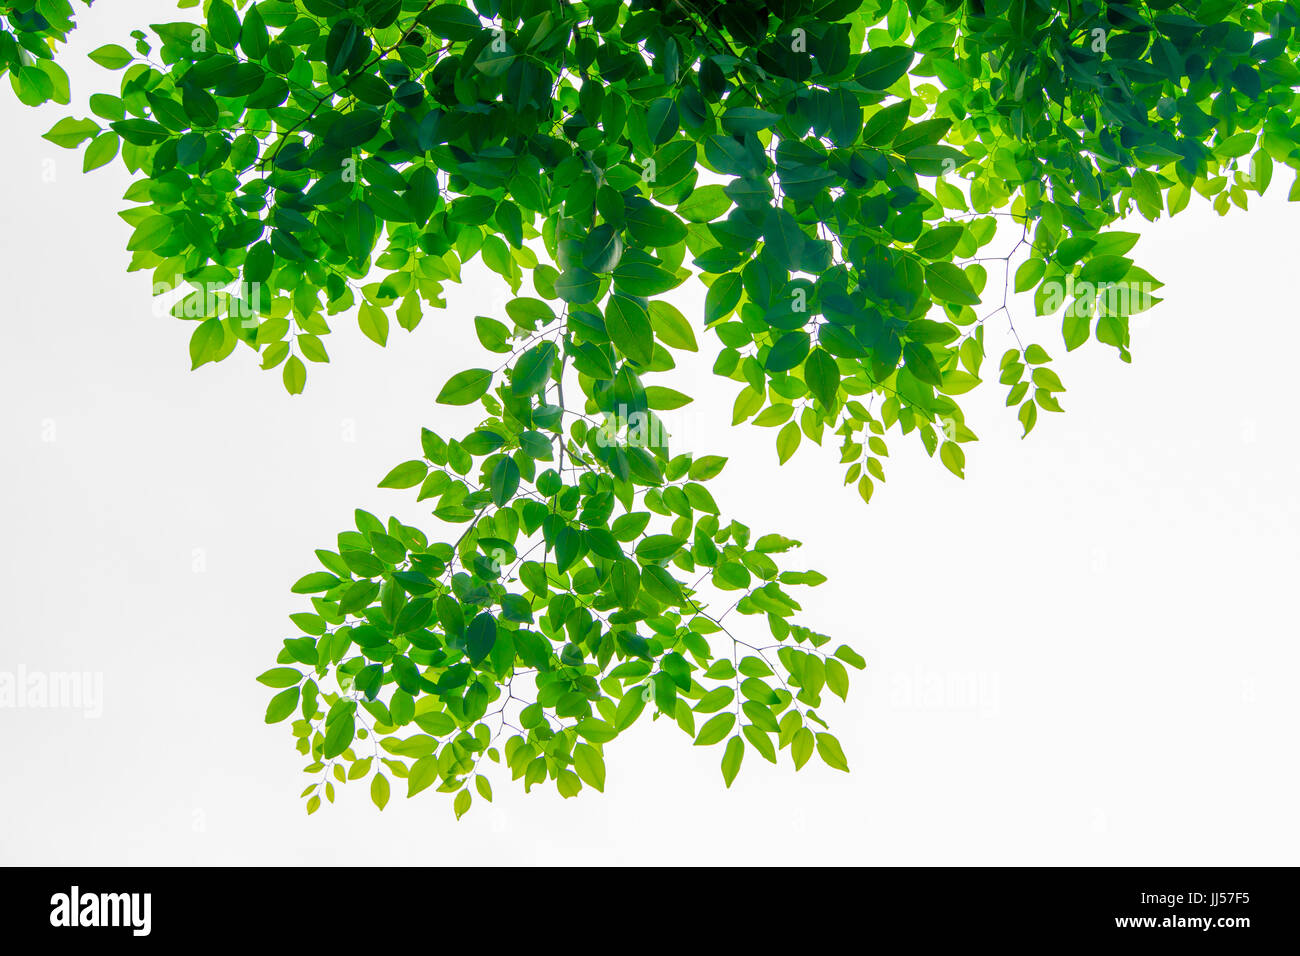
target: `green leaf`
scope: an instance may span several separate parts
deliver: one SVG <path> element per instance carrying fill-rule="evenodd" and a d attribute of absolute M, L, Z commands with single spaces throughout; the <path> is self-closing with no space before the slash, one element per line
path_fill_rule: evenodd
<path fill-rule="evenodd" d="M 859 60 L 854 79 L 866 89 L 873 92 L 884 92 L 896 83 L 908 70 L 914 58 L 913 50 L 900 46 L 886 46 L 871 50 L 863 54 Z"/>
<path fill-rule="evenodd" d="M 603 223 L 592 230 L 583 245 L 582 258 L 585 267 L 593 273 L 607 273 L 614 269 L 621 257 L 623 246 L 620 234 L 608 223 Z"/>
<path fill-rule="evenodd" d="M 489 612 L 481 612 L 471 621 L 467 630 L 466 644 L 470 663 L 476 665 L 483 661 L 492 649 L 497 639 L 497 626 L 495 620 Z"/>
<path fill-rule="evenodd" d="M 139 223 L 127 243 L 127 249 L 131 251 L 151 251 L 162 245 L 171 234 L 173 227 L 170 217 L 163 215 L 152 215 Z"/>
<path fill-rule="evenodd" d="M 726 457 L 710 455 L 694 460 L 691 464 L 689 470 L 689 477 L 695 481 L 706 481 L 718 475 L 723 469 L 728 459 Z"/>
<path fill-rule="evenodd" d="M 616 737 L 618 732 L 614 726 L 602 720 L 595 718 L 585 718 L 577 722 L 575 729 L 578 735 L 593 743 L 602 744 L 612 740 Z"/>
<path fill-rule="evenodd" d="M 677 207 L 677 214 L 688 222 L 699 223 L 712 222 L 725 214 L 732 207 L 732 201 L 727 195 L 723 186 L 718 184 L 710 184 L 697 187 Z"/>
<path fill-rule="evenodd" d="M 331 573 L 322 571 L 309 573 L 298 580 L 291 589 L 293 593 L 302 594 L 308 594 L 326 591 L 338 584 L 340 579 Z"/>
<path fill-rule="evenodd" d="M 493 470 L 489 483 L 494 504 L 498 507 L 504 507 L 515 495 L 519 488 L 521 478 L 519 468 L 515 461 L 510 456 L 502 456 Z"/>
<path fill-rule="evenodd" d="M 676 554 L 684 542 L 679 538 L 666 534 L 658 534 L 644 537 L 636 549 L 636 555 L 643 561 L 650 563 L 661 561 Z"/>
<path fill-rule="evenodd" d="M 1042 390 L 1054 392 L 1062 392 L 1066 390 L 1058 375 L 1051 369 L 1044 367 L 1034 368 L 1032 375 L 1033 383 Z"/>
<path fill-rule="evenodd" d="M 625 217 L 629 233 L 636 242 L 646 247 L 663 249 L 683 240 L 686 236 L 686 230 L 682 223 L 669 211 L 655 206 L 648 205 L 628 208 Z"/>
<path fill-rule="evenodd" d="M 798 366 L 809 355 L 810 337 L 806 331 L 796 330 L 784 334 L 776 342 L 768 354 L 764 366 L 769 372 L 776 373 L 787 371 Z"/>
<path fill-rule="evenodd" d="M 1215 154 L 1223 158 L 1234 158 L 1242 156 L 1251 151 L 1255 146 L 1257 133 L 1252 132 L 1240 132 L 1233 135 L 1214 147 Z"/>
<path fill-rule="evenodd" d="M 794 735 L 791 745 L 791 755 L 796 770 L 801 769 L 812 756 L 815 746 L 814 733 L 805 727 L 801 727 Z"/>
<path fill-rule="evenodd" d="M 940 458 L 945 467 L 959 478 L 964 478 L 964 469 L 965 459 L 964 452 L 956 442 L 945 441 L 940 448 Z"/>
<path fill-rule="evenodd" d="M 693 401 L 692 397 L 667 387 L 651 385 L 646 387 L 645 391 L 649 408 L 656 410 L 674 410 L 685 406 Z"/>
<path fill-rule="evenodd" d="M 117 70 L 131 63 L 134 57 L 131 53 L 121 46 L 116 44 L 107 44 L 97 48 L 88 54 L 89 58 L 98 65 L 110 70 Z"/>
<path fill-rule="evenodd" d="M 635 300 L 614 294 L 610 299 L 605 310 L 605 322 L 611 341 L 628 359 L 642 365 L 649 364 L 653 355 L 654 345 L 654 334 L 648 313 Z"/>
<path fill-rule="evenodd" d="M 419 22 L 427 26 L 433 35 L 446 40 L 459 41 L 471 40 L 481 35 L 485 28 L 472 9 L 455 3 L 441 3 L 433 6 L 420 15 Z"/>
<path fill-rule="evenodd" d="M 847 672 L 843 665 L 837 660 L 830 658 L 825 661 L 825 675 L 827 687 L 843 700 L 847 700 L 849 688 L 849 680 Z"/>
<path fill-rule="evenodd" d="M 784 465 L 793 455 L 800 444 L 802 435 L 799 425 L 795 421 L 790 421 L 780 429 L 776 443 L 777 447 L 779 462 Z"/>
<path fill-rule="evenodd" d="M 654 265 L 625 260 L 613 272 L 614 285 L 618 291 L 627 295 L 647 297 L 661 294 L 675 287 L 679 283 L 673 273 Z"/>
<path fill-rule="evenodd" d="M 804 379 L 814 397 L 827 409 L 836 409 L 841 376 L 838 366 L 833 356 L 823 348 L 817 347 L 810 352 L 804 364 Z"/>
<path fill-rule="evenodd" d="M 300 689 L 295 686 L 274 696 L 268 706 L 265 717 L 265 723 L 272 724 L 284 720 L 296 710 L 300 695 Z"/>
<path fill-rule="evenodd" d="M 556 538 L 555 550 L 557 568 L 562 572 L 567 571 L 572 564 L 579 558 L 582 546 L 582 535 L 574 529 L 566 526 L 562 528 Z"/>
<path fill-rule="evenodd" d="M 670 140 L 679 128 L 679 114 L 677 105 L 672 99 L 665 97 L 660 97 L 652 101 L 646 112 L 646 131 L 653 145 L 660 145 Z"/>
<path fill-rule="evenodd" d="M 740 274 L 735 273 L 726 273 L 717 277 L 709 288 L 705 301 L 705 321 L 711 324 L 731 314 L 738 304 L 743 291 Z"/>
<path fill-rule="evenodd" d="M 233 9 L 225 0 L 213 0 L 208 10 L 208 16 L 207 23 L 208 31 L 216 42 L 226 49 L 233 50 L 238 42 L 240 34 L 240 21 Z"/>
<path fill-rule="evenodd" d="M 434 711 L 419 715 L 415 717 L 415 722 L 420 729 L 434 737 L 443 737 L 455 731 L 456 727 L 454 719 L 448 714 Z"/>
<path fill-rule="evenodd" d="M 436 758 L 432 756 L 427 756 L 419 759 L 411 766 L 407 778 L 408 789 L 407 794 L 408 799 L 427 788 L 436 781 L 438 774 L 438 763 Z"/>
<path fill-rule="evenodd" d="M 694 352 L 698 350 L 698 345 L 692 328 L 689 323 L 678 309 L 669 303 L 661 300 L 651 301 L 649 308 L 649 315 L 655 334 L 663 342 L 671 348 Z"/>
<path fill-rule="evenodd" d="M 978 305 L 980 300 L 964 271 L 953 263 L 937 262 L 927 266 L 925 272 L 925 282 L 931 293 L 937 300 L 963 305 Z"/>
<path fill-rule="evenodd" d="M 1118 255 L 1099 255 L 1091 258 L 1080 271 L 1079 282 L 1103 283 L 1118 282 L 1125 278 L 1133 264 L 1132 260 Z"/>
<path fill-rule="evenodd" d="M 120 98 L 112 95 L 100 93 L 90 95 L 89 104 L 93 113 L 102 118 L 113 121 L 125 119 L 125 106 Z"/>
<path fill-rule="evenodd" d="M 265 672 L 256 679 L 266 687 L 277 688 L 283 688 L 294 687 L 301 683 L 303 677 L 302 673 L 295 669 L 286 667 L 276 667 Z"/>
<path fill-rule="evenodd" d="M 816 749 L 825 764 L 831 767 L 849 773 L 849 766 L 837 739 L 829 733 L 816 733 Z"/>
<path fill-rule="evenodd" d="M 735 725 L 736 717 L 731 711 L 718 714 L 706 722 L 700 729 L 696 736 L 695 746 L 707 746 L 715 744 L 725 739 Z"/>
<path fill-rule="evenodd" d="M 846 149 L 852 146 L 863 129 L 863 110 L 856 97 L 847 89 L 841 88 L 830 92 L 830 127 L 831 139 L 838 148 Z"/>
<path fill-rule="evenodd" d="M 776 753 L 768 733 L 754 725 L 745 725 L 742 729 L 744 736 L 750 743 L 752 747 L 771 763 L 776 763 Z"/>
<path fill-rule="evenodd" d="M 549 324 L 554 321 L 556 317 L 551 307 L 541 300 L 530 297 L 518 297 L 511 300 L 506 306 L 506 313 L 519 324 L 529 328 L 538 323 Z"/>
<path fill-rule="evenodd" d="M 728 789 L 738 774 L 744 755 L 744 744 L 740 735 L 730 738 L 723 754 L 721 766 L 725 784 Z"/>
<path fill-rule="evenodd" d="M 750 107 L 731 107 L 724 112 L 721 118 L 722 126 L 729 132 L 735 134 L 754 133 L 772 127 L 780 118 L 777 113 Z"/>
<path fill-rule="evenodd" d="M 840 645 L 834 653 L 835 657 L 848 663 L 855 668 L 860 670 L 866 667 L 866 661 L 858 654 L 846 645 Z"/>
<path fill-rule="evenodd" d="M 332 146 L 348 148 L 361 146 L 378 135 L 383 125 L 383 116 L 371 108 L 359 107 L 339 117 L 329 128 L 325 135 L 325 141 Z"/>
<path fill-rule="evenodd" d="M 301 360 L 296 356 L 290 356 L 286 362 L 282 375 L 283 384 L 290 394 L 300 394 L 305 386 L 306 370 Z"/>
<path fill-rule="evenodd" d="M 249 250 L 244 263 L 244 279 L 248 284 L 263 282 L 269 278 L 274 268 L 275 258 L 271 245 L 264 240 L 253 245 Z"/>
<path fill-rule="evenodd" d="M 806 237 L 798 223 L 790 213 L 781 207 L 771 207 L 768 212 L 764 228 L 764 240 L 766 249 L 782 267 L 789 271 L 797 271 L 801 263 Z"/>
<path fill-rule="evenodd" d="M 347 204 L 343 214 L 343 233 L 348 254 L 357 262 L 364 260 L 370 253 L 373 247 L 377 227 L 375 214 L 371 207 L 363 201 L 357 200 Z"/>
<path fill-rule="evenodd" d="M 620 606 L 630 608 L 635 602 L 640 590 L 640 573 L 634 561 L 624 558 L 615 561 L 610 570 L 610 583 L 611 589 Z"/>
<path fill-rule="evenodd" d="M 389 328 L 389 320 L 387 315 L 383 310 L 368 302 L 363 302 L 358 312 L 358 323 L 361 330 L 366 336 L 381 347 L 386 345 Z"/>
<path fill-rule="evenodd" d="M 209 362 L 215 361 L 220 350 L 225 337 L 225 332 L 219 320 L 213 319 L 208 319 L 197 326 L 192 334 L 189 345 L 192 371 Z"/>
<path fill-rule="evenodd" d="M 586 268 L 572 267 L 563 272 L 555 281 L 555 291 L 559 297 L 572 304 L 585 304 L 594 300 L 600 288 L 600 283 L 597 277 Z"/>
<path fill-rule="evenodd" d="M 1017 293 L 1024 292 L 1036 286 L 1043 276 L 1046 270 L 1046 263 L 1043 259 L 1035 258 L 1029 258 L 1016 269 L 1014 281 L 1014 288 Z"/>
<path fill-rule="evenodd" d="M 473 403 L 486 393 L 492 381 L 493 373 L 488 369 L 475 368 L 458 373 L 448 380 L 435 400 L 441 404 L 461 406 Z"/>
<path fill-rule="evenodd" d="M 93 139 L 86 149 L 83 162 L 83 172 L 87 172 L 105 165 L 111 161 L 117 156 L 120 146 L 120 138 L 116 132 L 106 131 Z"/>
<path fill-rule="evenodd" d="M 943 380 L 941 372 L 933 353 L 928 346 L 914 342 L 908 342 L 903 349 L 903 356 L 906 367 L 920 381 L 937 386 L 942 385 Z"/>
<path fill-rule="evenodd" d="M 771 706 L 779 704 L 779 698 L 774 690 L 761 679 L 751 677 L 742 682 L 740 686 L 740 691 L 747 699 Z"/>
<path fill-rule="evenodd" d="M 544 341 L 525 352 L 517 362 L 511 376 L 511 390 L 514 395 L 531 395 L 541 391 L 549 382 L 557 353 L 557 348 L 553 342 Z"/>
<path fill-rule="evenodd" d="M 507 342 L 510 336 L 510 330 L 504 323 L 486 316 L 476 316 L 474 321 L 477 338 L 484 347 L 490 351 L 507 354 L 512 351 Z"/>
<path fill-rule="evenodd" d="M 258 6 L 249 6 L 246 12 L 244 21 L 241 28 L 239 42 L 240 47 L 249 58 L 254 60 L 259 59 L 266 54 L 269 43 L 269 34 L 265 23 Z"/>
<path fill-rule="evenodd" d="M 428 473 L 428 466 L 423 460 L 410 460 L 398 465 L 391 470 L 377 486 L 381 488 L 403 489 L 413 487 L 423 482 Z"/>
<path fill-rule="evenodd" d="M 862 136 L 863 142 L 870 146 L 881 148 L 889 146 L 901 131 L 906 123 L 911 103 L 909 99 L 882 108 L 867 119 Z"/>
<path fill-rule="evenodd" d="M 326 759 L 331 759 L 340 755 L 351 745 L 355 735 L 355 717 L 349 712 L 337 716 L 332 722 L 327 722 L 323 754 Z"/>
<path fill-rule="evenodd" d="M 79 120 L 69 117 L 65 117 L 57 122 L 43 137 L 56 145 L 66 148 L 76 148 L 82 141 L 95 137 L 100 131 L 100 126 L 92 120 L 86 119 Z"/>
<path fill-rule="evenodd" d="M 958 225 L 949 225 L 935 228 L 928 231 L 915 243 L 914 249 L 918 256 L 928 259 L 942 259 L 948 256 L 965 235 L 965 227 Z"/>
<path fill-rule="evenodd" d="M 1063 322 L 1063 338 L 1068 352 L 1078 347 L 1088 340 L 1090 332 L 1091 318 L 1087 313 L 1081 310 L 1067 309 Z"/>
<path fill-rule="evenodd" d="M 378 809 L 382 811 L 386 806 L 390 797 L 390 784 L 386 777 L 382 774 L 378 774 L 372 779 L 370 791 L 372 801 Z"/>
<path fill-rule="evenodd" d="M 154 146 L 168 139 L 172 136 L 166 128 L 155 122 L 145 119 L 130 118 L 110 123 L 110 127 L 121 135 L 124 140 L 134 145 L 146 147 Z"/>
<path fill-rule="evenodd" d="M 582 780 L 599 792 L 603 792 L 606 778 L 606 771 L 603 758 L 597 748 L 585 743 L 579 743 L 574 746 L 573 754 L 575 771 Z"/>

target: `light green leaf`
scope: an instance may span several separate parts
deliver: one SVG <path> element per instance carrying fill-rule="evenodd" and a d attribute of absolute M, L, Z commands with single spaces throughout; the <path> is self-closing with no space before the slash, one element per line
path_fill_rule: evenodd
<path fill-rule="evenodd" d="M 83 171 L 87 172 L 105 165 L 117 156 L 120 146 L 120 138 L 116 132 L 107 131 L 95 137 L 87 147 L 83 161 Z"/>
<path fill-rule="evenodd" d="M 361 330 L 367 337 L 380 346 L 386 346 L 389 328 L 389 320 L 387 315 L 383 310 L 368 302 L 362 302 L 358 314 L 358 323 Z"/>
<path fill-rule="evenodd" d="M 448 380 L 435 400 L 440 404 L 455 405 L 467 405 L 473 403 L 486 393 L 493 377 L 492 371 L 486 369 L 476 368 L 458 373 Z"/>
<path fill-rule="evenodd" d="M 849 773 L 849 766 L 837 739 L 829 733 L 816 733 L 816 748 L 823 761 L 830 767 Z"/>
<path fill-rule="evenodd" d="M 706 722 L 697 733 L 695 741 L 695 746 L 706 746 L 715 744 L 725 739 L 735 725 L 736 718 L 733 712 L 724 712 L 716 715 Z"/>
<path fill-rule="evenodd" d="M 603 757 L 596 748 L 586 743 L 577 743 L 574 748 L 574 766 L 579 778 L 599 792 L 604 792 L 606 773 Z"/>
<path fill-rule="evenodd" d="M 376 807 L 382 811 L 386 806 L 390 797 L 390 784 L 386 777 L 382 774 L 378 774 L 372 779 L 370 791 L 372 800 Z"/>
<path fill-rule="evenodd" d="M 116 44 L 106 44 L 88 54 L 91 60 L 106 69 L 117 70 L 131 63 L 134 57 L 131 53 L 121 46 Z"/>
<path fill-rule="evenodd" d="M 100 130 L 100 126 L 92 120 L 86 119 L 79 120 L 69 117 L 65 117 L 57 122 L 43 137 L 56 145 L 66 148 L 74 148 L 82 142 L 95 136 Z"/>
<path fill-rule="evenodd" d="M 925 282 L 931 293 L 937 300 L 962 305 L 976 305 L 981 301 L 965 272 L 955 264 L 944 262 L 936 262 L 927 266 L 925 272 Z"/>
<path fill-rule="evenodd" d="M 735 736 L 729 739 L 723 755 L 721 767 L 726 787 L 729 788 L 739 772 L 744 754 L 744 744 L 741 736 Z"/>
<path fill-rule="evenodd" d="M 394 467 L 381 481 L 378 486 L 382 488 L 403 489 L 413 487 L 423 482 L 428 473 L 428 466 L 423 460 L 410 460 Z"/>

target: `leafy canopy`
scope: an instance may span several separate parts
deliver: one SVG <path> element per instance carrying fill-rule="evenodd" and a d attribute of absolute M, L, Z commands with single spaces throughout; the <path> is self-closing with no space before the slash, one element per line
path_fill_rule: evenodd
<path fill-rule="evenodd" d="M 0 77 L 9 74 L 11 85 L 20 101 L 33 107 L 51 101 L 66 105 L 71 101 L 67 73 L 55 62 L 54 53 L 57 44 L 63 42 L 74 27 L 74 9 L 69 0 L 8 0 L 0 9 Z"/>
<path fill-rule="evenodd" d="M 380 482 L 432 502 L 435 534 L 363 512 L 292 590 L 311 599 L 262 683 L 275 690 L 265 720 L 290 722 L 313 783 L 303 793 L 310 813 L 342 782 L 366 778 L 381 809 L 396 777 L 411 795 L 430 787 L 453 794 L 456 815 L 492 793 L 482 758 L 504 764 L 527 788 L 550 781 L 566 796 L 605 785 L 605 747 L 645 713 L 677 724 L 697 745 L 720 746 L 728 786 L 746 754 L 848 766 L 820 713 L 827 691 L 844 698 L 858 654 L 799 623 L 798 588 L 822 584 L 822 574 L 785 566 L 795 541 L 726 518 L 707 486 L 726 460 L 671 450 L 658 414 L 691 401 L 669 385 L 677 353 L 697 350 L 702 327 L 721 345 L 713 371 L 738 386 L 733 421 L 774 429 L 781 462 L 807 441 L 839 440 L 846 480 L 869 500 L 888 454 L 885 433 L 913 434 L 958 477 L 973 439 L 956 398 L 995 375 L 1027 434 L 1065 389 L 1043 345 L 1022 343 L 986 363 L 986 323 L 1009 314 L 1008 293 L 1033 291 L 1039 315 L 1059 315 L 1066 350 L 1095 339 L 1130 360 L 1129 316 L 1154 304 L 1159 282 L 1128 257 L 1138 236 L 1112 228 L 1125 215 L 1176 215 L 1198 192 L 1223 213 L 1269 188 L 1276 165 L 1300 169 L 1296 2 L 829 0 L 616 2 L 360 0 L 210 0 L 189 21 L 155 25 L 91 56 L 121 76 L 120 90 L 91 97 L 94 118 L 60 120 L 47 138 L 85 153 L 86 169 L 120 158 L 138 177 L 127 193 L 132 270 L 147 270 L 194 329 L 189 352 L 195 368 L 248 349 L 299 393 L 311 364 L 326 363 L 331 318 L 348 312 L 376 344 L 416 327 L 470 260 L 479 259 L 513 291 L 503 313 L 473 320 L 485 355 L 444 384 L 438 401 L 481 408 L 481 424 L 456 439 L 423 430 L 419 448 Z M 7 16 L 0 47 L 24 102 L 60 96 L 49 43 L 68 30 L 67 3 L 42 1 Z M 703 316 L 685 316 L 663 296 L 695 276 L 708 287 Z M 15 43 L 38 58 L 23 67 Z"/>

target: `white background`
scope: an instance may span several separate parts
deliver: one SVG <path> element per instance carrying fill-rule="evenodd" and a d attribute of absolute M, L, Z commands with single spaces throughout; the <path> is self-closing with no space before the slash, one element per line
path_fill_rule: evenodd
<path fill-rule="evenodd" d="M 386 351 L 362 338 L 351 315 L 331 318 L 330 366 L 311 366 L 306 394 L 293 398 L 242 349 L 223 364 L 189 372 L 188 323 L 154 315 L 148 274 L 126 274 L 128 226 L 115 216 L 129 181 L 119 162 L 83 177 L 79 157 L 39 138 L 66 110 L 21 108 L 6 90 L 0 102 L 7 137 L 0 153 L 1 401 L 0 670 L 103 672 L 103 717 L 94 720 L 75 710 L 0 709 L 0 862 L 38 864 L 424 863 L 1293 864 L 1297 861 L 1296 691 L 1297 452 L 1293 360 L 1297 243 L 1286 169 L 1257 208 L 1222 219 L 1196 203 L 1173 221 L 1147 226 L 1134 255 L 1166 284 L 1166 302 L 1135 322 L 1133 366 L 1096 343 L 1066 357 L 1057 320 L 1036 319 L 1023 296 L 1015 312 L 1022 338 L 1045 344 L 1068 387 L 1065 416 L 1045 415 L 1025 442 L 994 378 L 965 402 L 980 443 L 967 445 L 967 481 L 956 480 L 913 439 L 892 435 L 888 480 L 868 507 L 844 486 L 836 451 L 808 447 L 778 470 L 772 430 L 726 428 L 736 386 L 710 378 L 714 341 L 670 383 L 695 395 L 688 449 L 732 456 L 713 491 L 728 512 L 756 527 L 802 539 L 801 561 L 831 576 L 807 604 L 806 623 L 850 643 L 869 660 L 845 703 L 825 707 L 854 772 L 768 765 L 751 752 L 730 792 L 718 772 L 720 748 L 693 748 L 678 728 L 644 719 L 607 750 L 608 787 L 571 800 L 495 778 L 496 799 L 455 822 L 448 798 L 431 791 L 377 813 L 360 784 L 308 819 L 296 795 L 309 783 L 286 726 L 261 723 L 269 692 L 252 679 L 271 664 L 302 600 L 287 590 L 360 508 L 437 528 L 413 494 L 374 488 L 389 467 L 418 453 L 420 425 L 458 435 L 474 418 L 432 403 L 449 374 L 477 362 L 470 318 L 502 294 L 488 278 L 451 290 L 447 312 L 430 311 L 414 335 L 395 328 Z M 172 10 L 167 2 L 97 7 L 69 47 L 75 106 L 111 84 L 78 56 Z M 693 320 L 700 315 L 698 285 L 680 301 Z"/>

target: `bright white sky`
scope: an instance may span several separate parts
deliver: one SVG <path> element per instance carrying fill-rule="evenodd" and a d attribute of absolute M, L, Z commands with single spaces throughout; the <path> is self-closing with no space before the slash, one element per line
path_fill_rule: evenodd
<path fill-rule="evenodd" d="M 363 339 L 350 316 L 334 319 L 330 367 L 312 367 L 306 394 L 293 398 L 244 356 L 190 373 L 187 323 L 154 316 L 148 275 L 125 273 L 128 226 L 115 216 L 128 181 L 118 163 L 83 177 L 79 157 L 38 138 L 63 112 L 22 108 L 5 96 L 6 147 L 0 154 L 5 346 L 0 355 L 6 546 L 0 553 L 0 671 L 99 671 L 105 684 L 101 719 L 66 710 L 0 710 L 0 862 L 17 864 L 390 863 L 1294 864 L 1300 844 L 1295 808 L 1298 651 L 1294 607 L 1300 523 L 1293 364 L 1283 345 L 1295 337 L 1296 210 L 1283 201 L 1293 174 L 1283 170 L 1258 208 L 1221 219 L 1195 204 L 1172 223 L 1139 224 L 1138 262 L 1167 283 L 1165 303 L 1135 322 L 1133 366 L 1095 343 L 1066 357 L 1058 326 L 1017 302 L 1020 335 L 1046 345 L 1067 387 L 1065 416 L 1046 415 L 1023 443 L 996 383 L 967 396 L 968 419 L 983 441 L 967 446 L 967 481 L 957 481 L 913 440 L 892 436 L 888 480 L 868 507 L 842 481 L 835 451 L 807 448 L 778 470 L 772 431 L 726 428 L 735 386 L 711 379 L 712 342 L 674 385 L 698 397 L 679 423 L 694 450 L 732 456 L 714 494 L 742 521 L 803 540 L 801 560 L 831 576 L 808 603 L 808 623 L 851 644 L 869 660 L 846 703 L 825 707 L 854 772 L 768 765 L 751 752 L 733 789 L 722 788 L 718 748 L 693 748 L 679 729 L 645 720 L 607 750 L 608 787 L 567 801 L 496 778 L 496 800 L 455 823 L 448 798 L 429 792 L 377 814 L 359 785 L 309 819 L 296 796 L 308 783 L 286 728 L 261 723 L 268 692 L 252 679 L 270 665 L 301 601 L 287 590 L 360 508 L 434 526 L 412 495 L 373 487 L 390 466 L 415 455 L 422 424 L 456 435 L 474 417 L 432 404 L 448 375 L 477 362 L 470 317 L 500 294 L 487 278 L 451 290 L 447 312 L 431 312 L 412 336 L 395 327 L 386 351 Z M 100 6 L 84 17 L 67 61 L 173 9 L 168 2 Z M 95 91 L 89 70 L 71 70 L 80 97 Z M 693 290 L 680 303 L 693 319 L 702 299 Z"/>

